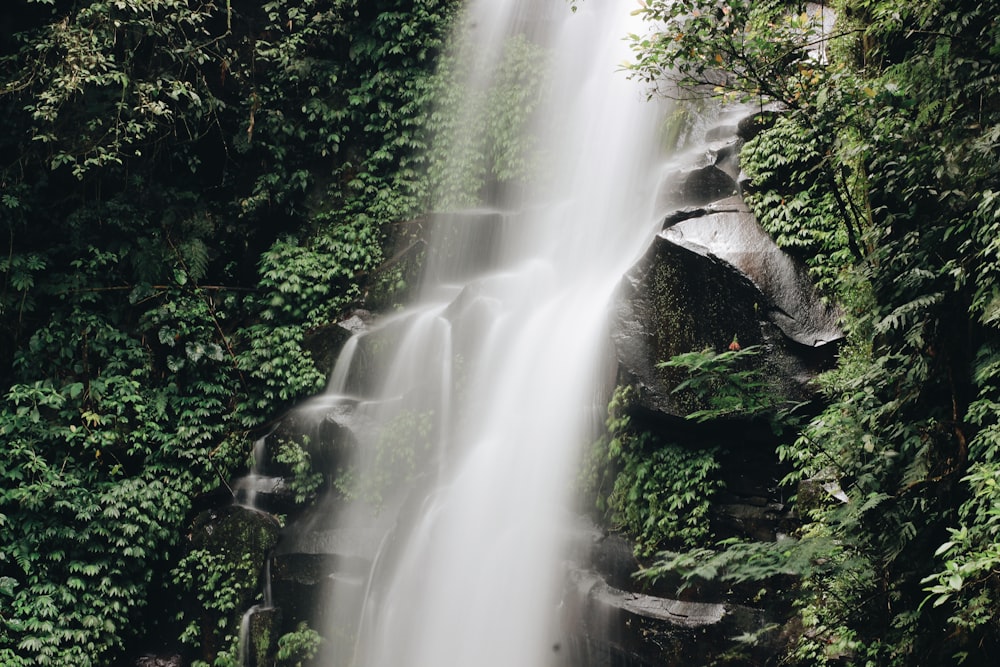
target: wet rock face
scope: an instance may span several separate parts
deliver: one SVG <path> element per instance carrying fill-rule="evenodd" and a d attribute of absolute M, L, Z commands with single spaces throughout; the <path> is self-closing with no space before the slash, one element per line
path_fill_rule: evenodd
<path fill-rule="evenodd" d="M 761 610 L 737 604 L 678 600 L 622 590 L 609 585 L 600 577 L 588 572 L 576 571 L 570 574 L 564 604 L 571 634 L 569 640 L 569 665 L 586 665 L 590 667 L 665 667 L 713 664 L 758 664 L 753 662 L 731 662 L 719 655 L 734 646 L 734 638 L 749 632 L 763 632 L 770 622 L 767 615 Z M 758 658 L 773 652 L 774 645 L 767 635 L 752 649 Z"/>
<path fill-rule="evenodd" d="M 183 667 L 183 662 L 180 655 L 175 654 L 166 656 L 156 655 L 145 655 L 136 659 L 134 663 L 135 667 Z"/>
<path fill-rule="evenodd" d="M 717 141 L 666 176 L 659 200 L 666 212 L 661 233 L 624 278 L 614 304 L 612 335 L 619 361 L 619 381 L 639 387 L 641 407 L 653 413 L 676 419 L 704 406 L 692 404 L 671 393 L 683 377 L 679 370 L 657 368 L 657 364 L 681 353 L 709 349 L 722 353 L 736 339 L 741 347 L 761 345 L 764 352 L 757 361 L 767 376 L 775 379 L 777 394 L 794 402 L 808 399 L 811 394 L 808 383 L 815 374 L 832 363 L 837 343 L 843 335 L 838 326 L 839 310 L 819 298 L 804 268 L 775 245 L 741 199 L 738 152 L 743 140 L 735 134 L 754 124 L 745 120 L 713 131 Z"/>
<path fill-rule="evenodd" d="M 704 406 L 672 391 L 686 376 L 681 369 L 657 367 L 659 363 L 681 353 L 708 349 L 722 353 L 735 339 L 741 347 L 762 346 L 764 352 L 752 361 L 774 382 L 772 388 L 789 401 L 803 401 L 811 398 L 810 379 L 832 362 L 839 335 L 822 303 L 815 307 L 823 314 L 813 322 L 792 316 L 774 303 L 783 295 L 769 296 L 745 273 L 711 252 L 699 252 L 661 235 L 655 238 L 648 251 L 623 280 L 613 307 L 611 335 L 619 364 L 619 382 L 637 386 L 641 408 L 676 420 Z M 788 298 L 801 298 L 800 293 Z"/>
<path fill-rule="evenodd" d="M 703 208 L 685 208 L 671 214 L 665 221 L 661 236 L 671 243 L 705 256 L 721 259 L 745 276 L 760 290 L 766 317 L 792 342 L 814 348 L 825 346 L 843 337 L 838 324 L 839 310 L 818 296 L 803 266 L 779 249 L 758 223 L 740 197 L 730 197 Z"/>
<path fill-rule="evenodd" d="M 696 206 L 710 203 L 737 194 L 738 190 L 735 180 L 722 165 L 711 164 L 706 166 L 689 170 L 685 170 L 675 175 L 664 194 L 672 200 L 680 200 Z"/>
<path fill-rule="evenodd" d="M 765 343 L 764 323 L 758 315 L 761 296 L 751 282 L 730 266 L 716 258 L 703 256 L 657 237 L 646 254 L 625 278 L 615 303 L 612 319 L 612 338 L 617 352 L 620 382 L 638 387 L 640 406 L 652 412 L 678 418 L 704 406 L 692 404 L 672 393 L 672 389 L 685 377 L 679 369 L 657 368 L 658 364 L 682 352 L 711 349 L 723 352 L 736 336 L 743 347 Z"/>
<path fill-rule="evenodd" d="M 817 373 L 832 365 L 839 340 L 838 310 L 819 297 L 803 266 L 778 248 L 762 229 L 740 196 L 744 178 L 737 163 L 741 143 L 774 119 L 765 112 L 709 130 L 708 147 L 676 166 L 661 188 L 659 205 L 664 214 L 662 229 L 641 258 L 623 278 L 612 307 L 611 336 L 618 364 L 618 382 L 636 387 L 638 403 L 633 419 L 634 428 L 664 432 L 667 438 L 694 448 L 718 444 L 722 490 L 714 495 L 709 512 L 714 536 L 769 542 L 785 538 L 798 522 L 779 485 L 783 474 L 775 452 L 776 438 L 767 424 L 741 417 L 701 424 L 684 419 L 691 412 L 709 407 L 696 395 L 673 391 L 687 376 L 686 371 L 658 365 L 681 353 L 711 350 L 720 354 L 737 341 L 740 348 L 759 346 L 760 353 L 745 361 L 766 377 L 776 398 L 798 403 L 816 398 L 811 383 Z M 574 667 L 634 667 L 706 664 L 764 664 L 780 651 L 781 632 L 763 629 L 782 626 L 789 613 L 776 598 L 762 603 L 758 594 L 762 586 L 774 592 L 795 584 L 780 578 L 739 587 L 710 581 L 678 592 L 680 578 L 670 576 L 648 585 L 634 579 L 643 564 L 631 557 L 629 540 L 607 531 L 593 545 L 590 555 L 570 570 L 565 601 L 570 627 L 569 644 Z M 759 632 L 762 642 L 734 662 L 724 652 L 735 647 L 731 638 Z"/>
<path fill-rule="evenodd" d="M 325 603 L 331 576 L 339 570 L 336 557 L 325 554 L 311 554 L 294 553 L 276 555 L 272 565 L 272 584 L 274 591 L 274 604 L 293 621 L 318 619 L 323 617 L 323 604 Z"/>
<path fill-rule="evenodd" d="M 275 646 L 279 635 L 283 611 L 279 608 L 265 608 L 255 607 L 250 610 L 244 621 L 246 623 L 244 643 L 240 648 L 240 653 L 239 657 L 242 661 L 242 665 L 261 667 L 269 664 L 269 657 Z"/>
<path fill-rule="evenodd" d="M 345 322 L 329 324 L 310 331 L 305 337 L 302 344 L 303 348 L 310 354 L 318 367 L 328 373 L 332 370 L 340 350 L 346 341 L 354 332 L 353 328 L 359 322 L 363 322 L 361 311 L 355 313 Z M 363 317 L 371 317 L 365 312 Z"/>
<path fill-rule="evenodd" d="M 204 512 L 194 519 L 190 543 L 191 549 L 203 549 L 224 554 L 235 560 L 241 559 L 247 553 L 256 559 L 251 570 L 262 570 L 264 562 L 264 555 L 277 544 L 280 525 L 273 515 L 236 505 L 228 506 Z"/>

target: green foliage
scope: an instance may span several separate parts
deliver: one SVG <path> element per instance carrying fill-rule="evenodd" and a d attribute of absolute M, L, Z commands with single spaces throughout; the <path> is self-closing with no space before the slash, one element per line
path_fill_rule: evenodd
<path fill-rule="evenodd" d="M 437 57 L 457 3 L 452 0 L 276 0 L 258 4 L 242 0 L 86 0 L 79 2 L 28 2 L 9 17 L 0 36 L 0 153 L 0 227 L 8 245 L 0 255 L 0 427 L 5 445 L 0 474 L 0 664 L 111 664 L 122 659 L 124 644 L 147 633 L 158 610 L 146 607 L 156 577 L 173 568 L 173 594 L 185 589 L 214 613 L 231 613 L 230 571 L 218 572 L 196 552 L 178 563 L 192 498 L 213 489 L 245 464 L 249 450 L 248 428 L 257 428 L 296 400 L 321 388 L 324 378 L 302 346 L 307 330 L 329 322 L 365 297 L 362 285 L 382 259 L 389 224 L 415 216 L 425 208 L 430 187 L 421 172 Z M 318 482 L 303 453 L 287 450 L 288 463 L 298 472 L 296 494 L 309 494 Z M 235 647 L 220 642 L 205 654 L 208 661 L 235 661 Z"/>
<path fill-rule="evenodd" d="M 8 526 L 1 546 L 0 570 L 18 585 L 4 618 L 10 643 L 18 645 L 23 664 L 59 664 L 65 659 L 81 665 L 101 664 L 104 656 L 121 649 L 121 637 L 141 602 L 152 573 L 148 565 L 177 544 L 177 528 L 188 510 L 192 490 L 210 486 L 205 458 L 204 442 L 214 429 L 211 419 L 184 409 L 185 396 L 176 385 L 163 384 L 138 362 L 145 359 L 143 346 L 103 318 L 77 308 L 38 331 L 18 363 L 33 372 L 52 370 L 52 379 L 13 384 L 6 394 L 0 425 L 7 446 L 0 473 L 5 480 L 0 505 Z M 210 405 L 211 396 L 201 396 L 193 411 Z M 181 438 L 175 429 L 190 429 L 190 440 Z M 55 616 L 59 623 L 44 621 Z"/>
<path fill-rule="evenodd" d="M 996 623 L 998 580 L 1000 569 L 1000 452 L 1000 432 L 998 394 L 1000 387 L 1000 356 L 993 347 L 980 350 L 973 375 L 979 390 L 977 399 L 969 405 L 968 420 L 978 431 L 969 444 L 969 465 L 961 481 L 968 490 L 964 500 L 958 509 L 956 525 L 948 526 L 948 539 L 937 548 L 934 554 L 939 561 L 938 568 L 922 580 L 927 597 L 923 604 L 930 602 L 933 607 L 945 607 L 951 612 L 948 621 L 965 643 L 976 641 Z"/>
<path fill-rule="evenodd" d="M 278 538 L 278 524 L 274 518 L 239 506 L 232 506 L 215 511 L 204 512 L 196 518 L 185 554 L 170 572 L 172 583 L 187 602 L 175 616 L 181 626 L 180 641 L 198 649 L 204 665 L 211 664 L 217 667 L 229 667 L 234 664 L 233 657 L 237 653 L 241 619 L 254 602 L 260 599 L 263 589 L 261 581 L 267 559 Z"/>
<path fill-rule="evenodd" d="M 719 468 L 713 451 L 694 452 L 675 445 L 665 444 L 648 453 L 639 448 L 645 443 L 631 441 L 623 442 L 619 437 L 619 442 L 625 448 L 616 448 L 613 441 L 608 457 L 621 467 L 608 501 L 614 523 L 636 537 L 636 554 L 647 557 L 666 544 L 700 544 L 710 537 L 708 518 L 709 500 L 720 484 L 711 474 Z"/>
<path fill-rule="evenodd" d="M 321 644 L 321 636 L 315 631 L 308 627 L 306 623 L 302 621 L 295 630 L 284 635 L 278 640 L 278 648 L 275 658 L 275 667 L 301 667 L 318 654 Z"/>
<path fill-rule="evenodd" d="M 257 574 L 251 554 L 243 553 L 237 561 L 229 554 L 217 552 L 207 549 L 197 549 L 191 551 L 179 561 L 173 571 L 173 582 L 182 591 L 198 602 L 201 609 L 218 624 L 218 628 L 210 628 L 212 632 L 229 632 L 225 644 L 231 644 L 236 639 L 232 619 L 239 614 L 248 594 L 252 593 L 257 580 Z M 200 647 L 203 639 L 202 617 L 188 619 L 180 639 L 190 646 Z"/>
<path fill-rule="evenodd" d="M 218 41 L 202 38 L 223 9 L 214 1 L 195 6 L 185 0 L 115 0 L 84 3 L 61 21 L 54 7 L 50 21 L 23 35 L 24 48 L 2 56 L 5 75 L 0 92 L 23 101 L 23 127 L 35 148 L 22 143 L 21 163 L 42 159 L 52 171 L 67 167 L 77 179 L 99 169 L 121 167 L 170 135 L 179 132 L 184 139 L 194 139 L 222 105 L 206 77 L 206 63 L 218 64 L 223 60 Z"/>
<path fill-rule="evenodd" d="M 778 116 L 771 127 L 749 140 L 741 150 L 741 164 L 754 184 L 745 195 L 745 200 L 763 227 L 781 248 L 805 261 L 817 287 L 829 294 L 835 294 L 841 273 L 853 264 L 855 258 L 851 246 L 857 247 L 857 232 L 850 226 L 856 217 L 844 218 L 830 181 L 833 167 L 830 137 L 803 123 L 793 114 L 786 113 Z M 787 150 L 788 145 L 796 145 L 794 153 Z"/>
<path fill-rule="evenodd" d="M 246 426 L 254 426 L 262 422 L 259 416 L 279 406 L 289 406 L 297 399 L 320 390 L 325 378 L 302 347 L 304 335 L 303 327 L 294 325 L 280 326 L 269 326 L 265 324 L 254 324 L 238 332 L 241 351 L 237 355 L 237 364 L 244 372 L 244 392 L 241 396 L 245 401 L 239 408 L 240 417 Z"/>
<path fill-rule="evenodd" d="M 280 441 L 275 457 L 276 462 L 288 467 L 291 474 L 285 478 L 297 504 L 302 504 L 315 497 L 317 492 L 324 480 L 323 474 L 313 469 L 309 453 L 300 445 L 293 441 Z"/>
<path fill-rule="evenodd" d="M 736 417 L 750 418 L 767 417 L 776 431 L 780 429 L 788 413 L 779 410 L 778 389 L 768 382 L 762 369 L 756 359 L 763 349 L 758 346 L 741 348 L 735 340 L 729 350 L 719 353 L 709 349 L 678 354 L 667 361 L 659 363 L 658 367 L 684 368 L 688 376 L 674 387 L 673 393 L 692 392 L 706 408 L 693 410 L 685 417 L 699 422 Z"/>
<path fill-rule="evenodd" d="M 691 546 L 704 543 L 711 533 L 708 517 L 709 504 L 714 493 L 721 487 L 721 483 L 713 474 L 719 467 L 714 449 L 690 450 L 672 443 L 662 442 L 651 432 L 634 428 L 629 412 L 635 391 L 629 387 L 619 387 L 609 403 L 606 436 L 598 442 L 592 455 L 596 468 L 592 482 L 597 482 L 598 501 L 616 527 L 625 531 L 635 540 L 637 556 L 651 556 L 657 549 L 668 545 Z M 599 482 L 611 478 L 611 490 L 603 497 Z"/>
<path fill-rule="evenodd" d="M 796 589 L 804 578 L 832 570 L 836 562 L 843 559 L 843 550 L 832 540 L 817 535 L 801 541 L 787 538 L 772 542 L 745 541 L 738 538 L 731 538 L 718 542 L 715 548 L 696 547 L 680 551 L 662 551 L 652 565 L 640 571 L 637 575 L 641 580 L 656 581 L 669 573 L 681 575 L 681 591 L 699 581 L 720 581 L 730 585 L 738 585 L 750 582 L 768 585 L 773 578 L 791 577 L 786 581 L 795 581 Z M 763 588 L 760 595 L 772 595 L 782 592 Z"/>
<path fill-rule="evenodd" d="M 823 73 L 813 69 L 822 55 L 816 51 L 823 36 L 822 17 L 805 13 L 799 3 L 768 0 L 761 2 L 735 0 L 719 3 L 709 0 L 643 0 L 637 12 L 647 21 L 655 23 L 656 29 L 647 34 L 629 35 L 636 59 L 629 67 L 635 77 L 655 86 L 668 82 L 678 87 L 671 94 L 684 95 L 687 88 L 697 95 L 712 94 L 747 100 L 768 99 L 794 104 L 814 86 Z"/>
<path fill-rule="evenodd" d="M 805 259 L 818 283 L 844 305 L 849 338 L 836 369 L 819 381 L 828 406 L 779 451 L 792 468 L 787 484 L 825 480 L 839 489 L 839 497 L 805 509 L 801 543 L 817 535 L 838 545 L 844 555 L 823 571 L 805 571 L 797 609 L 806 630 L 787 658 L 799 664 L 911 665 L 962 659 L 981 665 L 1000 640 L 997 623 L 995 525 L 998 402 L 996 398 L 998 178 L 995 156 L 1000 137 L 997 89 L 1000 31 L 984 3 L 959 1 L 842 0 L 834 30 L 821 35 L 818 21 L 792 2 L 646 2 L 640 12 L 666 26 L 648 36 L 636 36 L 635 75 L 656 83 L 669 71 L 683 92 L 774 103 L 779 115 L 762 115 L 758 133 L 743 149 L 743 166 L 753 180 L 746 200 L 779 243 Z M 720 556 L 729 568 L 747 555 L 728 545 Z"/>

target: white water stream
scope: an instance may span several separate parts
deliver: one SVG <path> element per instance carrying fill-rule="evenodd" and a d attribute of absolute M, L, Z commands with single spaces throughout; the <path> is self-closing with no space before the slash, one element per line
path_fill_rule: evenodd
<path fill-rule="evenodd" d="M 326 393 L 311 409 L 347 413 L 356 439 L 350 477 L 357 500 L 333 511 L 343 561 L 375 562 L 369 579 L 361 571 L 346 572 L 334 586 L 326 635 L 342 638 L 324 660 L 331 667 L 541 667 L 558 663 L 562 546 L 576 465 L 602 415 L 610 378 L 606 324 L 609 300 L 621 277 L 656 233 L 657 126 L 663 114 L 619 68 L 629 55 L 625 38 L 633 3 L 622 0 L 584 0 L 574 14 L 565 0 L 475 0 L 468 8 L 471 51 L 460 57 L 478 63 L 468 91 L 489 89 L 497 58 L 511 34 L 522 33 L 548 53 L 545 92 L 529 127 L 542 167 L 535 183 L 472 211 L 441 216 L 440 235 L 420 301 L 347 344 Z M 486 121 L 471 117 L 473 129 Z M 456 234 L 464 227 L 480 233 Z"/>

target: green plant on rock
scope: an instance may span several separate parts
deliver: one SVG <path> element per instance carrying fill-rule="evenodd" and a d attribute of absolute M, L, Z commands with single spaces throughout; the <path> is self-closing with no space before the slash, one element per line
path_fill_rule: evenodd
<path fill-rule="evenodd" d="M 263 593 L 261 581 L 267 559 L 278 538 L 278 522 L 271 517 L 236 505 L 221 510 L 202 513 L 195 521 L 187 553 L 171 571 L 172 582 L 188 602 L 175 618 L 183 627 L 180 638 L 182 642 L 199 650 L 201 660 L 218 667 L 229 665 L 237 652 L 241 619 L 254 602 L 259 600 Z"/>
<path fill-rule="evenodd" d="M 713 474 L 719 467 L 715 449 L 694 450 L 661 440 L 650 431 L 635 429 L 629 411 L 634 398 L 634 390 L 627 386 L 616 389 L 608 407 L 607 434 L 597 444 L 591 454 L 593 470 L 591 480 L 599 505 L 608 515 L 613 525 L 629 534 L 635 541 L 636 555 L 647 557 L 666 545 L 693 546 L 704 542 L 712 535 L 707 514 L 712 495 L 721 488 L 721 482 Z M 610 480 L 610 491 L 603 491 L 604 480 Z"/>
<path fill-rule="evenodd" d="M 737 417 L 742 418 L 767 418 L 777 432 L 784 427 L 788 417 L 788 410 L 782 410 L 782 402 L 778 390 L 767 378 L 757 358 L 764 350 L 759 346 L 740 348 L 735 339 L 728 350 L 718 353 L 710 349 L 677 354 L 669 360 L 658 364 L 660 368 L 679 368 L 686 371 L 687 377 L 672 388 L 672 393 L 678 394 L 690 392 L 704 408 L 696 409 L 687 414 L 686 418 L 700 422 Z"/>
<path fill-rule="evenodd" d="M 283 440 L 279 443 L 275 458 L 276 462 L 288 466 L 291 475 L 285 479 L 294 496 L 294 501 L 300 505 L 314 498 L 324 481 L 323 473 L 314 470 L 309 453 L 303 446 L 293 441 Z"/>
<path fill-rule="evenodd" d="M 219 553 L 206 549 L 195 549 L 179 561 L 173 572 L 173 583 L 189 593 L 214 622 L 215 626 L 206 630 L 211 633 L 222 633 L 218 648 L 232 645 L 237 639 L 232 618 L 241 613 L 246 596 L 253 592 L 253 586 L 257 579 L 257 574 L 253 567 L 253 560 L 251 554 L 243 554 L 235 562 L 229 554 Z M 202 646 L 204 629 L 201 624 L 203 620 L 200 616 L 192 619 L 185 616 L 179 619 L 187 622 L 180 638 L 183 643 L 195 647 Z"/>
<path fill-rule="evenodd" d="M 294 631 L 285 634 L 278 640 L 275 658 L 275 667 L 302 667 L 318 654 L 322 643 L 322 637 L 304 622 L 300 622 Z"/>

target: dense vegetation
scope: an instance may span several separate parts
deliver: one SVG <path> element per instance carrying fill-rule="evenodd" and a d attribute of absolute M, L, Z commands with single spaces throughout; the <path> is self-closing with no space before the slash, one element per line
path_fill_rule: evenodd
<path fill-rule="evenodd" d="M 640 9 L 657 26 L 647 35 L 635 35 L 635 75 L 655 84 L 661 93 L 683 97 L 712 96 L 760 104 L 762 131 L 742 149 L 743 166 L 753 182 L 746 200 L 779 243 L 808 262 L 818 285 L 844 306 L 847 337 L 836 368 L 819 379 L 826 409 L 797 428 L 779 451 L 792 470 L 786 481 L 792 490 L 800 480 L 816 479 L 840 486 L 824 503 L 799 508 L 804 521 L 795 539 L 768 546 L 730 540 L 712 549 L 666 553 L 647 575 L 679 574 L 738 582 L 793 572 L 800 582 L 791 595 L 800 629 L 780 664 L 926 665 L 931 664 L 994 664 L 1000 651 L 1000 221 L 1000 29 L 990 5 L 977 0 L 837 0 L 834 30 L 822 26 L 824 6 L 780 0 L 644 0 Z"/>
<path fill-rule="evenodd" d="M 151 635 L 199 644 L 197 633 L 172 615 L 178 595 L 198 596 L 207 608 L 227 610 L 237 591 L 185 537 L 195 501 L 247 463 L 254 432 L 293 401 L 320 388 L 325 374 L 305 347 L 306 336 L 377 291 L 384 305 L 403 287 L 397 264 L 384 262 L 393 224 L 424 213 L 431 191 L 456 202 L 479 186 L 488 160 L 499 176 L 526 168 L 511 156 L 472 154 L 462 174 L 433 174 L 424 151 L 434 128 L 447 133 L 447 120 L 428 112 L 433 95 L 449 93 L 432 73 L 457 0 L 22 0 L 0 22 L 0 219 L 7 246 L 0 255 L 0 665 L 114 665 L 136 639 Z M 647 573 L 746 581 L 792 572 L 800 583 L 790 594 L 801 626 L 782 664 L 992 664 L 1000 650 L 1000 91 L 1000 25 L 982 0 L 837 0 L 834 33 L 822 33 L 816 12 L 789 0 L 645 0 L 639 8 L 657 29 L 635 37 L 635 74 L 674 96 L 713 96 L 760 103 L 762 131 L 743 148 L 743 165 L 754 183 L 747 200 L 776 240 L 808 263 L 819 286 L 845 307 L 848 337 L 836 369 L 820 379 L 826 409 L 804 424 L 785 424 L 789 488 L 808 478 L 836 482 L 847 498 L 799 508 L 805 520 L 794 541 L 765 546 L 730 540 L 711 549 L 692 547 L 706 536 L 702 493 L 712 492 L 713 458 L 668 448 L 649 461 L 624 412 L 613 413 L 610 454 L 629 475 L 613 482 L 617 522 L 641 536 L 647 552 L 665 536 L 688 550 L 665 554 Z M 511 88 L 482 103 L 495 112 L 484 134 L 502 135 L 530 106 L 513 81 L 531 68 L 523 47 L 510 53 Z M 311 636 L 305 628 L 280 642 L 290 665 Z M 750 393 L 719 403 L 728 409 L 769 410 Z M 201 656 L 231 665 L 232 645 Z"/>
<path fill-rule="evenodd" d="M 196 496 L 217 488 L 249 459 L 254 431 L 294 401 L 320 388 L 326 375 L 303 345 L 309 332 L 363 301 L 362 285 L 378 289 L 390 304 L 400 276 L 377 273 L 393 223 L 409 219 L 426 209 L 429 186 L 421 168 L 436 80 L 430 76 L 457 2 L 448 0 L 14 0 L 0 23 L 0 231 L 5 241 L 0 263 L 0 652 L 2 665 L 110 665 L 139 637 L 200 639 L 174 623 L 175 597 L 185 591 L 222 610 L 233 595 L 217 569 L 187 551 L 184 535 Z M 223 646 L 215 664 L 227 664 L 233 649 Z M 281 643 L 289 656 L 301 633 Z"/>

